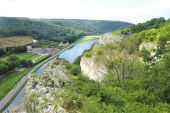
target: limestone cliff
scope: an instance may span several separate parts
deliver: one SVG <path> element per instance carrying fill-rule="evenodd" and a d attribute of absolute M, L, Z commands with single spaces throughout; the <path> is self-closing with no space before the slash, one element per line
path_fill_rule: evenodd
<path fill-rule="evenodd" d="M 103 34 L 101 38 L 98 40 L 98 44 L 105 44 L 110 43 L 116 41 L 118 41 L 124 37 L 119 35 L 114 35 L 110 33 L 106 33 L 104 34 Z"/>
<path fill-rule="evenodd" d="M 29 80 L 26 86 L 26 92 L 27 94 L 25 98 L 24 105 L 25 110 L 28 112 L 30 111 L 35 112 L 37 111 L 41 113 L 67 113 L 67 111 L 61 107 L 63 103 L 63 102 L 62 98 L 59 98 L 61 94 L 62 95 L 64 93 L 63 88 L 65 85 L 69 84 L 70 79 L 69 78 L 64 67 L 62 65 L 62 61 L 54 61 L 54 62 L 49 64 L 46 68 L 42 76 L 35 75 L 31 75 L 29 76 Z"/>
<path fill-rule="evenodd" d="M 84 73 L 84 75 L 90 77 L 88 78 L 92 79 L 96 81 L 100 81 L 99 82 L 103 80 L 104 76 L 105 73 L 106 75 L 107 70 L 105 66 L 103 66 L 105 65 L 101 63 L 96 61 L 95 58 L 90 58 L 83 56 L 81 59 L 81 60 L 80 64 L 82 73 Z"/>
<path fill-rule="evenodd" d="M 80 64 L 81 70 L 83 74 L 93 80 L 98 81 L 99 81 L 99 82 L 103 80 L 104 76 L 107 72 L 107 67 L 106 69 L 105 62 L 106 60 L 109 56 L 111 52 L 111 51 L 104 50 L 100 50 L 100 53 L 98 50 L 97 54 L 95 50 L 98 46 L 103 46 L 109 43 L 116 42 L 114 41 L 118 41 L 123 38 L 121 37 L 123 36 L 113 35 L 111 33 L 107 33 L 105 34 L 99 39 L 97 43 L 91 51 L 95 51 L 93 55 L 90 57 L 82 56 Z"/>

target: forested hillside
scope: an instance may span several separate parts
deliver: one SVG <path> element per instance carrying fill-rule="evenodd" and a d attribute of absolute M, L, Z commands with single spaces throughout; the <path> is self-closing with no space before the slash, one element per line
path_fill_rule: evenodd
<path fill-rule="evenodd" d="M 77 112 L 88 113 L 170 113 L 170 40 L 170 21 L 163 18 L 156 18 L 147 22 L 118 30 L 109 35 L 104 35 L 93 48 L 93 49 L 85 52 L 80 59 L 78 59 L 74 64 L 70 64 L 61 60 L 53 62 L 47 69 L 49 72 L 38 78 L 31 76 L 27 87 L 30 91 L 26 97 L 24 103 L 26 112 L 45 111 L 43 107 L 46 103 L 50 103 L 49 111 L 59 111 L 73 113 Z M 36 87 L 40 87 L 37 81 L 41 81 L 41 87 L 47 90 L 37 90 Z M 48 92 L 49 97 L 44 96 Z M 60 70 L 64 72 L 59 74 Z M 30 92 L 34 89 L 34 93 Z"/>
<path fill-rule="evenodd" d="M 84 86 L 84 82 L 82 86 L 78 85 L 77 86 L 83 87 L 82 90 L 87 87 L 86 91 L 91 93 L 85 97 L 95 97 L 94 102 L 95 104 L 96 112 L 112 112 L 135 113 L 170 113 L 170 50 L 170 21 L 163 18 L 156 18 L 149 21 L 135 25 L 131 27 L 121 29 L 117 31 L 113 32 L 113 36 L 112 38 L 118 35 L 121 37 L 125 37 L 117 41 L 104 44 L 100 44 L 93 48 L 92 51 L 87 52 L 83 55 L 86 59 L 90 59 L 94 61 L 98 61 L 97 63 L 103 64 L 107 69 L 107 73 L 105 73 L 105 76 L 100 84 L 95 83 L 86 87 Z M 88 108 L 88 112 L 92 112 L 92 108 L 90 104 L 86 106 L 86 111 Z M 95 84 L 97 88 L 92 88 Z M 96 107 L 98 105 L 98 110 Z M 94 90 L 97 89 L 97 91 Z"/>
<path fill-rule="evenodd" d="M 79 20 L 55 19 L 32 19 L 24 18 L 4 17 L 0 17 L 0 37 L 19 36 L 33 36 L 33 38 L 38 39 L 43 39 L 48 40 L 61 42 L 60 41 L 66 42 L 67 41 L 71 42 L 84 35 L 99 34 L 112 31 L 117 29 L 123 27 L 131 25 L 130 23 L 118 21 L 109 21 L 89 20 Z"/>

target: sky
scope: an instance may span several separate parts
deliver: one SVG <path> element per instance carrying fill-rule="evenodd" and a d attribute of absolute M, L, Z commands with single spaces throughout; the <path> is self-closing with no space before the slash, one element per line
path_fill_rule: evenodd
<path fill-rule="evenodd" d="M 165 17 L 166 19 L 170 18 L 170 0 L 0 0 L 0 16 L 14 17 L 18 17 L 39 18 L 45 18 L 52 19 L 50 18 L 77 19 L 84 19 L 105 20 L 111 20 L 124 21 L 133 23 L 137 23 L 144 22 L 150 19 L 158 17 Z"/>

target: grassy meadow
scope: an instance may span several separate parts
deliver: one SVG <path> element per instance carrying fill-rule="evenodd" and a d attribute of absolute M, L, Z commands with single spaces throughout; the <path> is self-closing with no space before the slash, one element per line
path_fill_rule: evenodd
<path fill-rule="evenodd" d="M 29 72 L 32 68 L 33 67 L 26 67 L 16 70 L 10 72 L 2 76 L 0 76 L 0 100 L 14 87 L 17 82 Z M 19 59 L 33 60 L 32 61 L 34 65 L 35 65 L 49 57 L 49 55 L 43 55 L 31 53 L 23 53 L 19 54 L 14 54 L 19 57 Z M 1 56 L 0 61 L 4 61 L 8 59 L 10 57 L 8 56 L 4 56 L 6 57 L 2 57 Z"/>
<path fill-rule="evenodd" d="M 84 36 L 76 41 L 79 41 L 77 42 L 85 41 L 93 39 L 100 38 L 102 36 L 98 35 L 90 35 L 88 36 Z"/>
<path fill-rule="evenodd" d="M 18 81 L 28 73 L 31 69 L 32 68 L 21 68 L 23 69 L 13 71 L 9 73 L 5 76 L 1 76 L 0 79 L 0 100 L 13 88 Z"/>
<path fill-rule="evenodd" d="M 50 56 L 48 55 L 44 55 L 32 53 L 21 53 L 19 54 L 14 54 L 18 57 L 20 58 L 18 59 L 32 60 L 33 63 L 35 64 L 41 61 L 43 60 L 41 59 L 44 59 Z M 5 57 L 0 57 L 0 61 L 4 61 L 8 59 L 10 57 L 8 56 L 3 56 Z"/>

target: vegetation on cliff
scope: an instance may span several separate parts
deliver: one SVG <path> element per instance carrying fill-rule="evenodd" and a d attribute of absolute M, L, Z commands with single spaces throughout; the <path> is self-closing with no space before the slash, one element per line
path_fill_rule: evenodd
<path fill-rule="evenodd" d="M 65 112 L 76 113 L 74 112 L 91 113 L 170 113 L 170 52 L 169 40 L 170 33 L 168 32 L 170 24 L 169 25 L 169 20 L 164 22 L 156 21 L 153 18 L 154 24 L 150 24 L 145 28 L 139 28 L 140 30 L 133 32 L 120 34 L 121 30 L 114 32 L 114 34 L 124 36 L 126 38 L 122 38 L 119 40 L 113 41 L 102 44 L 95 45 L 91 51 L 86 51 L 83 57 L 92 58 L 92 57 L 101 62 L 105 65 L 108 70 L 104 78 L 101 82 L 97 82 L 88 78 L 81 73 L 80 62 L 82 60 L 78 59 L 74 64 L 70 64 L 67 62 L 62 61 L 62 69 L 66 70 L 69 81 L 59 81 L 63 84 L 59 88 L 52 85 L 46 87 L 50 90 L 44 94 L 47 94 L 52 92 L 54 99 L 43 97 L 45 99 L 45 103 L 51 103 L 46 107 L 52 109 L 56 111 L 60 108 Z M 41 102 L 37 99 L 41 100 L 41 96 L 35 94 L 33 99 L 31 95 L 26 97 L 26 106 L 30 112 L 35 112 L 35 110 L 43 106 L 34 106 L 30 110 L 30 105 Z M 141 44 L 145 44 L 146 42 L 149 43 L 155 42 L 157 47 L 155 50 L 150 51 L 146 48 L 139 49 Z M 49 82 L 51 83 L 51 78 L 41 76 L 39 80 L 43 79 L 45 85 Z M 54 74 L 54 71 L 49 71 L 49 75 L 54 76 L 58 76 L 61 74 Z M 60 64 L 55 63 L 55 65 L 51 65 L 50 68 L 54 68 Z M 145 26 L 147 22 L 139 25 Z M 152 56 L 152 52 L 156 53 Z M 39 91 L 38 94 L 42 94 Z M 124 28 L 127 29 L 132 29 L 130 28 Z M 133 27 L 138 27 L 138 25 Z M 154 31 L 155 33 L 150 33 Z M 55 93 L 53 92 L 57 89 Z"/>
<path fill-rule="evenodd" d="M 159 19 L 152 19 L 152 20 L 139 25 L 143 28 L 141 28 L 138 25 L 113 32 L 113 34 L 120 35 L 124 35 L 125 38 L 118 41 L 100 45 L 95 46 L 92 50 L 85 53 L 84 55 L 89 58 L 94 57 L 99 60 L 104 62 L 102 63 L 108 68 L 108 72 L 106 75 L 104 80 L 100 84 L 96 85 L 93 91 L 98 90 L 95 95 L 91 96 L 94 97 L 98 100 L 95 104 L 90 110 L 92 110 L 88 112 L 105 112 L 111 108 L 112 111 L 108 112 L 117 112 L 134 113 L 138 112 L 145 113 L 145 112 L 150 113 L 160 113 L 164 112 L 166 113 L 170 112 L 170 104 L 169 106 L 170 100 L 169 96 L 170 90 L 170 66 L 169 68 L 170 62 L 170 45 L 169 47 L 170 35 L 169 30 L 170 24 L 169 20 L 165 21 L 165 20 L 161 18 Z M 152 51 L 155 53 L 152 57 L 152 52 L 148 50 L 150 48 L 145 48 L 139 49 L 141 44 L 150 43 L 156 42 L 157 48 Z M 141 30 L 133 31 L 133 27 L 140 29 Z M 96 106 L 100 107 L 97 109 L 92 109 Z M 104 95 L 99 93 L 101 89 Z M 128 31 L 126 34 L 124 30 Z M 104 99 L 103 103 L 100 102 Z M 77 86 L 84 87 L 79 85 Z M 88 86 L 89 88 L 92 86 Z M 152 23 L 154 24 L 147 24 Z M 142 26 L 147 26 L 143 27 Z"/>

